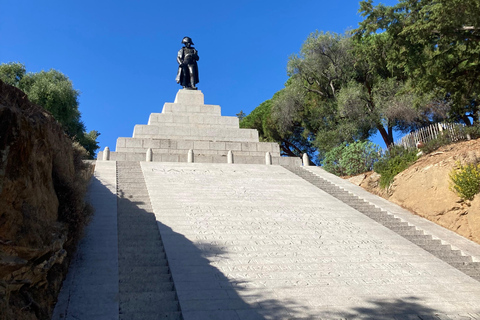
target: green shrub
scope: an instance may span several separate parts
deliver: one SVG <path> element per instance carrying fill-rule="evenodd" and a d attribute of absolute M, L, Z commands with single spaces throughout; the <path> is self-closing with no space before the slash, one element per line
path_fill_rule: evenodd
<path fill-rule="evenodd" d="M 368 141 L 357 141 L 347 146 L 344 150 L 341 157 L 340 162 L 340 166 L 344 168 L 347 175 L 355 175 L 372 170 L 375 162 L 378 161 L 380 154 L 380 147 Z"/>
<path fill-rule="evenodd" d="M 472 163 L 467 165 L 462 165 L 458 164 L 458 168 L 453 170 L 450 174 L 451 183 L 451 190 L 455 192 L 461 198 L 464 200 L 472 200 L 476 194 L 480 192 L 480 163 L 476 164 Z"/>
<path fill-rule="evenodd" d="M 338 176 L 346 175 L 345 169 L 340 165 L 340 160 L 342 156 L 344 150 L 347 146 L 345 142 L 344 144 L 338 146 L 332 149 L 325 154 L 325 157 L 322 162 L 322 165 L 325 170 Z"/>
<path fill-rule="evenodd" d="M 480 138 L 480 125 L 476 124 L 477 125 L 470 126 L 466 126 L 462 128 L 461 129 L 462 134 L 465 136 L 465 140 L 468 134 L 469 135 L 471 139 L 476 139 Z"/>
<path fill-rule="evenodd" d="M 372 170 L 374 162 L 378 161 L 380 153 L 380 147 L 368 141 L 357 141 L 348 145 L 345 143 L 327 152 L 322 163 L 324 169 L 337 175 L 355 175 Z"/>
<path fill-rule="evenodd" d="M 404 170 L 417 160 L 417 151 L 414 149 L 407 149 L 401 146 L 394 146 L 386 152 L 374 165 L 374 171 L 381 175 L 379 182 L 380 188 L 387 188 L 391 183 L 396 175 Z"/>
<path fill-rule="evenodd" d="M 429 141 L 425 143 L 424 144 L 423 146 L 419 148 L 424 154 L 428 154 L 436 150 L 442 146 L 447 145 L 452 143 L 452 139 L 450 133 L 446 132 L 441 132 L 436 138 Z"/>

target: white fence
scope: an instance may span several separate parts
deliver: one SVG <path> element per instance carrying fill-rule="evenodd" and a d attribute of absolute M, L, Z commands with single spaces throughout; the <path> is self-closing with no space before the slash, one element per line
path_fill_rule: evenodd
<path fill-rule="evenodd" d="M 447 132 L 452 141 L 457 141 L 465 138 L 460 129 L 464 126 L 463 124 L 441 123 L 437 123 L 420 129 L 414 132 L 410 133 L 403 137 L 399 140 L 394 143 L 396 145 L 401 145 L 406 148 L 416 148 L 418 142 L 425 143 L 438 137 L 439 135 Z"/>

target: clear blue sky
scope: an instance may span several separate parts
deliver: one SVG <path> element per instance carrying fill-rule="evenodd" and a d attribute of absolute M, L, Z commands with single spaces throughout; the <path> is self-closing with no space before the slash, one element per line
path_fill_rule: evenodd
<path fill-rule="evenodd" d="M 107 146 L 114 151 L 117 137 L 132 137 L 134 124 L 146 124 L 150 113 L 161 112 L 164 103 L 173 101 L 180 87 L 175 81 L 177 69 L 176 55 L 184 36 L 191 36 L 200 55 L 199 66 L 200 82 L 198 86 L 205 96 L 205 103 L 220 105 L 224 116 L 234 116 L 242 110 L 247 114 L 282 88 L 287 79 L 286 67 L 289 56 L 297 52 L 308 35 L 316 30 L 341 33 L 356 27 L 362 16 L 358 15 L 359 4 L 356 0 L 245 1 L 120 1 L 76 1 L 0 0 L 0 63 L 19 62 L 25 64 L 28 72 L 55 69 L 67 75 L 81 94 L 79 98 L 82 119 L 88 129 L 101 132 L 99 139 L 101 149 Z M 394 5 L 397 0 L 383 0 L 384 5 Z M 380 138 L 373 141 L 385 147 Z"/>

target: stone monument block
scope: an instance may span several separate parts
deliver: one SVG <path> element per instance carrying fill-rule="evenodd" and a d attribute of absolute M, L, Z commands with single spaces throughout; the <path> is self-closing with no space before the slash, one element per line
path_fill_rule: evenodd
<path fill-rule="evenodd" d="M 204 96 L 201 90 L 188 90 L 182 89 L 178 91 L 174 101 L 174 103 L 178 104 L 193 105 L 204 105 Z"/>

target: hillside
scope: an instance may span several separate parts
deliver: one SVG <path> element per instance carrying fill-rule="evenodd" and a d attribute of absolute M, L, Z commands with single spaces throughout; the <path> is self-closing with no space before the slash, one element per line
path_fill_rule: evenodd
<path fill-rule="evenodd" d="M 424 217 L 473 241 L 480 243 L 480 195 L 476 195 L 472 201 L 463 201 L 449 188 L 450 184 L 449 174 L 454 168 L 458 160 L 463 164 L 480 161 L 480 139 L 443 146 L 433 153 L 421 157 L 410 167 L 396 176 L 393 183 L 387 190 L 383 190 L 378 187 L 379 174 L 372 172 L 351 178 L 351 181 L 367 190 L 399 205 L 415 214 Z"/>

